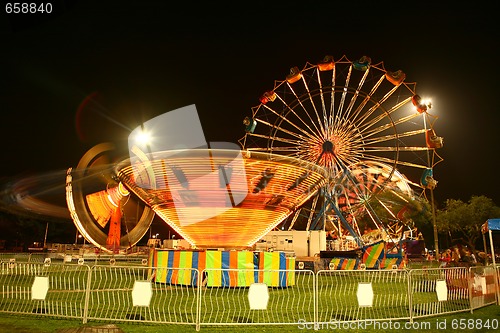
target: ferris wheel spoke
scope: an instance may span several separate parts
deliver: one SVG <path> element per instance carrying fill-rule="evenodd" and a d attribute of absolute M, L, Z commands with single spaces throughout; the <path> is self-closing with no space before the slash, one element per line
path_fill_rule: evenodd
<path fill-rule="evenodd" d="M 334 125 L 338 118 L 338 116 L 335 112 L 335 102 L 336 98 L 335 93 L 336 79 L 336 66 L 334 66 L 332 70 L 331 85 L 330 92 L 329 90 L 330 98 L 330 104 L 328 116 L 329 118 L 328 127 L 330 131 L 329 134 L 330 135 L 333 133 Z"/>
<path fill-rule="evenodd" d="M 347 118 L 339 118 L 335 120 L 334 129 L 334 133 L 350 132 L 356 131 L 356 129 L 351 119 Z"/>
<path fill-rule="evenodd" d="M 260 152 L 267 152 L 270 150 L 266 147 L 248 147 L 246 148 L 245 149 L 245 150 L 251 152 L 251 151 Z"/>
<path fill-rule="evenodd" d="M 420 130 L 410 131 L 402 133 L 386 135 L 373 138 L 367 138 L 364 142 L 364 144 L 368 145 L 372 145 L 378 143 L 386 142 L 390 141 L 394 142 L 394 140 L 399 140 L 406 137 L 412 137 L 423 134 L 427 131 L 422 129 Z M 427 149 L 428 148 L 422 147 L 419 148 L 423 148 Z M 400 148 L 403 149 L 405 148 Z"/>
<path fill-rule="evenodd" d="M 359 162 L 361 160 L 357 158 L 356 155 L 343 155 L 341 156 L 335 156 L 335 162 L 336 160 L 337 169 L 339 172 L 344 171 L 345 166 L 352 165 Z"/>
<path fill-rule="evenodd" d="M 331 126 L 330 125 L 331 119 L 330 121 L 331 115 L 331 113 L 327 115 L 327 108 L 325 102 L 323 87 L 320 72 L 320 70 L 316 70 L 318 84 L 319 84 L 320 97 L 321 101 L 321 105 L 323 116 L 323 131 L 327 131 L 326 136 L 328 136 L 332 133 L 329 130 Z M 333 95 L 334 97 L 333 93 L 331 99 L 333 105 Z"/>
<path fill-rule="evenodd" d="M 350 227 L 354 229 L 358 234 L 359 235 L 360 233 L 356 215 L 356 214 L 353 213 L 355 212 L 359 213 L 359 209 L 356 208 L 360 206 L 357 202 L 354 202 L 350 200 L 347 193 L 343 193 L 342 195 L 337 198 L 336 203 L 340 210 L 348 214 L 348 217 L 351 219 L 347 221 L 349 223 Z M 361 206 L 360 209 L 364 209 Z"/>
<path fill-rule="evenodd" d="M 287 134 L 291 136 L 291 137 L 295 137 L 298 140 L 306 140 L 307 138 L 298 133 L 294 132 L 284 128 L 278 126 L 274 126 L 271 124 L 265 121 L 259 121 L 259 123 L 265 124 L 271 127 L 275 132 L 276 133 L 279 131 Z M 259 135 L 262 137 L 270 138 L 270 135 L 265 136 Z M 250 134 L 253 136 L 260 136 L 257 134 Z M 307 135 L 310 133 L 303 133 Z"/>
<path fill-rule="evenodd" d="M 302 101 L 296 93 L 294 89 L 292 88 L 291 84 L 287 82 L 287 86 L 294 96 L 296 100 L 295 100 L 301 107 L 303 111 L 307 116 L 310 122 L 308 123 L 307 123 L 302 120 L 302 121 L 311 131 L 312 132 L 321 137 L 322 135 L 322 131 L 318 128 L 317 124 L 312 118 L 306 107 L 303 105 Z M 314 131 L 310 128 L 308 124 L 312 124 L 314 128 Z M 288 109 L 294 109 L 292 108 L 287 104 Z M 303 76 L 302 78 L 305 83 Z M 294 110 L 294 114 L 296 114 L 295 112 Z M 299 119 L 301 118 L 297 116 Z"/>
<path fill-rule="evenodd" d="M 291 126 L 308 137 L 314 137 L 314 131 L 297 115 L 293 109 L 291 109 L 287 104 L 287 107 L 296 117 L 309 131 L 309 132 L 303 128 L 296 124 L 287 117 L 284 117 L 282 114 L 267 106 L 264 107 L 273 113 L 276 115 L 277 119 L 279 119 L 281 123 L 282 122 L 288 123 Z M 272 128 L 277 126 L 265 121 L 258 118 L 257 122 L 265 123 L 267 125 Z"/>
<path fill-rule="evenodd" d="M 291 146 L 274 146 L 266 149 L 266 151 L 268 151 L 272 153 L 286 153 L 287 155 L 290 154 L 295 154 L 300 151 L 300 150 L 295 147 Z"/>
<path fill-rule="evenodd" d="M 383 225 L 376 216 L 371 210 L 367 208 L 366 211 L 371 220 L 378 230 L 385 230 L 384 226 Z"/>
<path fill-rule="evenodd" d="M 384 80 L 384 76 L 382 76 L 374 86 L 370 92 L 358 107 L 352 118 L 356 123 L 361 124 L 363 123 L 364 119 L 368 118 L 378 107 L 382 102 L 378 101 L 361 116 L 361 112 L 364 108 L 368 102 L 370 100 L 371 100 L 373 95 L 380 85 Z M 366 70 L 364 78 L 365 78 L 368 73 L 370 69 Z M 357 94 L 361 88 L 360 86 L 356 92 Z M 361 119 L 357 119 L 360 115 Z"/>
<path fill-rule="evenodd" d="M 339 119 L 345 118 L 344 117 L 344 105 L 347 97 L 349 84 L 351 78 L 353 67 L 354 66 L 350 66 L 348 70 L 348 74 L 346 75 L 345 86 L 341 88 L 341 95 L 339 103 L 337 110 L 336 117 L 334 124 L 334 131 L 338 130 L 337 126 L 335 126 L 335 124 L 339 124 Z"/>
<path fill-rule="evenodd" d="M 278 141 L 289 143 L 291 145 L 295 144 L 298 142 L 295 140 L 285 139 L 279 138 L 275 138 L 275 137 L 270 135 L 266 135 L 254 133 L 254 134 L 249 135 L 249 136 L 257 138 L 267 139 L 271 140 L 272 139 Z"/>
<path fill-rule="evenodd" d="M 347 107 L 345 117 L 355 119 L 357 115 L 358 115 L 364 104 L 366 104 L 368 100 L 366 97 L 361 104 L 361 107 L 358 107 L 355 112 L 351 117 L 351 112 L 359 95 L 362 90 L 363 85 L 365 82 L 370 71 L 369 69 L 365 71 L 363 76 L 359 83 L 357 88 L 354 91 L 351 98 L 348 106 Z"/>
<path fill-rule="evenodd" d="M 410 102 L 412 98 L 412 96 L 408 96 L 408 97 L 397 103 L 388 109 L 387 112 L 390 115 L 394 113 L 396 111 Z M 417 112 L 416 115 L 419 115 Z"/>
<path fill-rule="evenodd" d="M 385 118 L 389 116 L 385 115 L 381 115 L 369 123 L 364 127 L 359 130 L 364 133 L 366 137 L 376 134 L 397 126 L 407 123 L 415 118 L 416 118 L 420 115 L 418 113 L 412 114 L 379 126 L 370 130 L 368 129 L 378 123 Z M 425 132 L 426 128 L 419 128 L 420 131 L 416 131 L 413 133 L 419 134 Z"/>
<path fill-rule="evenodd" d="M 403 101 L 397 104 L 391 108 L 385 113 L 381 114 L 367 122 L 363 125 L 362 122 L 358 122 L 359 130 L 369 136 L 372 131 L 375 133 L 394 127 L 407 122 L 419 116 L 417 112 L 404 117 L 399 118 L 395 120 L 391 119 L 390 116 L 392 114 L 411 100 L 411 98 L 408 98 Z M 379 126 L 373 130 L 368 131 L 368 129 L 374 126 L 378 123 L 390 119 L 392 120 L 384 124 Z"/>
<path fill-rule="evenodd" d="M 302 76 L 302 80 L 305 88 L 309 97 L 309 100 L 311 104 L 317 119 L 317 123 L 318 123 L 320 128 L 318 129 L 322 135 L 322 137 L 326 137 L 326 128 L 324 122 L 322 121 L 314 100 L 315 100 L 312 96 L 308 85 L 305 79 L 305 76 Z M 322 90 L 321 81 L 318 81 L 318 83 L 320 91 Z"/>
<path fill-rule="evenodd" d="M 381 200 L 378 198 L 376 198 L 377 201 L 385 210 L 392 218 L 397 219 L 397 217 L 395 213 Z"/>
<path fill-rule="evenodd" d="M 398 87 L 396 86 L 389 91 L 379 100 L 371 107 L 363 115 L 358 121 L 359 126 L 360 126 L 371 117 L 374 112 L 379 109 L 388 98 L 396 91 Z M 386 77 L 382 76 L 375 86 L 370 94 L 371 97 L 373 95 L 372 94 L 385 79 L 385 78 Z"/>
<path fill-rule="evenodd" d="M 299 150 L 296 155 L 300 159 L 309 161 L 314 160 L 314 158 L 315 156 L 311 153 L 307 151 Z"/>
<path fill-rule="evenodd" d="M 399 149 L 400 152 L 415 152 L 419 151 L 426 152 L 431 150 L 427 147 L 417 146 L 400 146 Z"/>
<path fill-rule="evenodd" d="M 360 154 L 360 159 L 368 161 L 379 162 L 385 163 L 392 166 L 397 164 L 397 159 L 390 158 L 372 154 L 361 153 L 363 154 Z"/>

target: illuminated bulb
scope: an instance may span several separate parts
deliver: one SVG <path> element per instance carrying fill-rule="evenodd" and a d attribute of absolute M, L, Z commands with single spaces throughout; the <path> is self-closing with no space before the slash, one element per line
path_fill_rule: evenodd
<path fill-rule="evenodd" d="M 137 143 L 142 144 L 147 144 L 151 141 L 151 137 L 149 133 L 144 131 L 142 131 L 138 133 L 135 139 Z"/>
<path fill-rule="evenodd" d="M 425 100 L 423 100 L 421 101 L 422 105 L 428 106 L 426 107 L 429 109 L 431 109 L 432 108 L 432 104 L 431 100 L 427 99 Z"/>

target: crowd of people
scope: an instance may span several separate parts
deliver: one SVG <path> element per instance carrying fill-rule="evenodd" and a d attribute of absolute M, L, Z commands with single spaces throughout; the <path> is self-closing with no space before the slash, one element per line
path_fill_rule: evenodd
<path fill-rule="evenodd" d="M 440 263 L 440 267 L 454 266 L 467 265 L 486 264 L 486 255 L 482 252 L 478 253 L 477 257 L 471 250 L 465 247 L 454 246 L 443 251 L 439 259 Z"/>

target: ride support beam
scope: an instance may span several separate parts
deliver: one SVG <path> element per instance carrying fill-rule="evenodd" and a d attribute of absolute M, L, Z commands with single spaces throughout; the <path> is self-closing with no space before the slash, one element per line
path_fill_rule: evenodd
<path fill-rule="evenodd" d="M 111 216 L 110 221 L 108 237 L 106 243 L 106 248 L 110 250 L 114 253 L 118 253 L 120 249 L 121 229 L 121 220 L 122 218 L 121 205 L 122 204 L 118 203 L 118 207 L 114 210 Z"/>

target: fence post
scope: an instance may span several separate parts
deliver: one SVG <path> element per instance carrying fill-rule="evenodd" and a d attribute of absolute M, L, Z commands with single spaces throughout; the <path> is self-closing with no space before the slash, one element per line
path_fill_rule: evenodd
<path fill-rule="evenodd" d="M 472 272 L 472 267 L 469 267 L 467 271 L 468 272 L 467 275 L 468 282 L 469 296 L 470 312 L 472 315 L 473 311 L 473 293 Z"/>
<path fill-rule="evenodd" d="M 196 267 L 196 271 L 198 275 L 197 277 L 196 294 L 197 299 L 196 304 L 196 310 L 195 323 L 196 331 L 200 331 L 201 323 L 200 325 L 201 319 L 201 292 L 203 281 L 203 274 L 204 270 L 200 273 L 199 269 L 197 268 Z"/>
<path fill-rule="evenodd" d="M 88 320 L 88 313 L 89 307 L 90 293 L 91 283 L 92 271 L 93 267 L 91 270 L 90 266 L 86 265 L 86 266 L 88 270 L 87 284 L 85 292 L 85 296 L 84 307 L 83 316 L 82 320 L 83 324 L 86 324 Z"/>
<path fill-rule="evenodd" d="M 318 324 L 319 318 L 319 311 L 318 307 L 319 301 L 318 280 L 318 273 L 322 270 L 315 272 L 314 271 L 313 286 L 313 304 L 314 308 L 313 312 L 314 330 L 318 330 L 319 328 L 319 322 Z"/>
<path fill-rule="evenodd" d="M 500 285 L 500 267 L 496 267 L 494 266 L 492 267 L 493 271 L 494 279 L 495 290 L 496 304 L 499 305 L 500 305 L 500 289 L 499 291 Z M 486 266 L 484 267 L 488 267 L 490 266 Z"/>
<path fill-rule="evenodd" d="M 408 284 L 408 301 L 409 313 L 409 317 L 410 323 L 413 323 L 413 307 L 412 303 L 413 299 L 412 286 L 412 271 L 411 269 L 407 271 L 408 276 L 408 280 L 407 278 Z"/>

